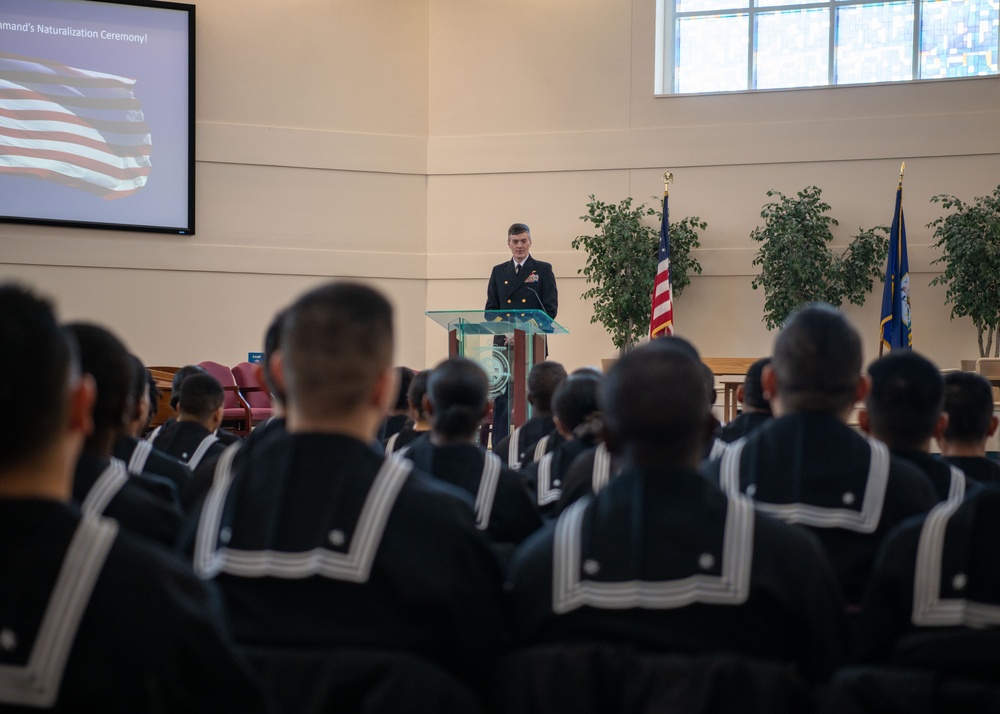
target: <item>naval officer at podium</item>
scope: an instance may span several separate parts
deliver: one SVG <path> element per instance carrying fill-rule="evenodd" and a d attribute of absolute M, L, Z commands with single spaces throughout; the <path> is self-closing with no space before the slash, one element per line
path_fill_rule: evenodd
<path fill-rule="evenodd" d="M 532 241 L 529 227 L 522 223 L 514 223 L 508 230 L 507 243 L 513 258 L 492 268 L 487 291 L 486 310 L 522 310 L 531 309 L 542 310 L 552 319 L 556 318 L 558 306 L 558 292 L 551 263 L 535 260 L 530 254 Z M 506 391 L 495 398 L 492 443 L 496 444 L 508 434 L 507 404 L 508 396 Z M 513 341 L 510 336 L 506 342 Z"/>

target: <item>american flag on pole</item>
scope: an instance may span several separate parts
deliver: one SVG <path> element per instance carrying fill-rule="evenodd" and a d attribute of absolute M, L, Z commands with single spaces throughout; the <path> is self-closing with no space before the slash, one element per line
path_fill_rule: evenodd
<path fill-rule="evenodd" d="M 133 194 L 144 186 L 150 171 L 151 136 L 139 101 L 133 94 L 135 80 L 100 72 L 70 67 L 57 62 L 0 52 L 0 174 L 46 179 L 89 192 L 105 199 L 119 198 Z"/>
<path fill-rule="evenodd" d="M 657 272 L 655 278 L 652 299 L 652 307 L 650 327 L 650 338 L 655 338 L 673 334 L 672 290 L 670 272 L 670 253 L 668 203 L 668 194 L 665 190 L 664 195 Z"/>

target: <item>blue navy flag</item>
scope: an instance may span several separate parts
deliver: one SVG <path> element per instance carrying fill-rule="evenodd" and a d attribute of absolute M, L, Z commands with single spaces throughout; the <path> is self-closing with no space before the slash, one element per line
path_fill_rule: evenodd
<path fill-rule="evenodd" d="M 900 181 L 896 194 L 895 209 L 891 228 L 889 248 L 882 303 L 880 329 L 880 355 L 883 350 L 912 349 L 912 327 L 909 290 L 910 292 L 905 226 L 902 207 L 902 171 Z"/>

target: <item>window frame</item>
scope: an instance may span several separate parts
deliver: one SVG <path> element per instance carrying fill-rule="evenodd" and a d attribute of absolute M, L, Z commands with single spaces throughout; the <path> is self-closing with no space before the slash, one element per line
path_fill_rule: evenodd
<path fill-rule="evenodd" d="M 921 33 L 923 4 L 934 0 L 910 0 L 913 5 L 912 47 L 910 55 L 911 77 L 907 80 L 888 80 L 868 82 L 836 83 L 836 56 L 837 8 L 885 4 L 894 0 L 803 0 L 794 4 L 758 6 L 759 0 L 747 0 L 746 7 L 675 12 L 676 0 L 656 0 L 656 29 L 654 87 L 657 96 L 689 96 L 815 89 L 852 86 L 870 86 L 963 79 L 1000 78 L 1000 68 L 993 74 L 959 77 L 921 77 Z M 758 88 L 754 86 L 756 78 L 755 58 L 757 43 L 757 15 L 792 10 L 824 9 L 828 12 L 827 80 L 824 84 Z M 675 75 L 677 18 L 704 17 L 729 14 L 746 14 L 748 18 L 747 77 L 745 89 L 725 89 L 694 92 L 679 92 L 675 90 Z M 1000 44 L 1000 27 L 994 30 Z M 996 56 L 1000 59 L 1000 46 Z"/>

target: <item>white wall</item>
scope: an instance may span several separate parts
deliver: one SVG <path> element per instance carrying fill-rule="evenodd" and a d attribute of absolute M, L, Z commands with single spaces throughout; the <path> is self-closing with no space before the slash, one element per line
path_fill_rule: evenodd
<path fill-rule="evenodd" d="M 772 339 L 761 323 L 763 293 L 750 289 L 756 245 L 749 240 L 769 188 L 791 194 L 813 183 L 821 188 L 840 224 L 834 243 L 842 249 L 858 227 L 890 223 L 900 162 L 907 160 L 904 209 L 907 217 L 916 347 L 946 367 L 977 353 L 974 328 L 968 321 L 950 322 L 942 288 L 929 286 L 937 254 L 925 225 L 940 213 L 928 198 L 943 191 L 967 198 L 991 192 L 1000 180 L 1000 82 L 997 78 L 701 96 L 654 97 L 654 0 L 607 0 L 584 3 L 539 3 L 519 0 L 498 4 L 457 0 L 432 0 L 428 148 L 429 302 L 454 299 L 503 254 L 503 228 L 520 219 L 534 228 L 536 253 L 555 263 L 565 311 L 559 316 L 574 334 L 552 340 L 554 355 L 575 367 L 614 353 L 602 330 L 586 324 L 590 309 L 577 300 L 586 286 L 574 277 L 583 260 L 568 243 L 588 226 L 579 220 L 590 192 L 609 202 L 631 195 L 638 201 L 659 200 L 664 168 L 675 172 L 670 205 L 673 219 L 696 214 L 709 223 L 697 256 L 705 270 L 675 304 L 677 332 L 692 339 L 706 356 L 753 356 L 768 353 Z M 864 333 L 867 357 L 876 357 L 880 296 L 878 291 L 863 308 L 844 307 Z M 445 288 L 434 284 L 447 278 L 434 269 L 437 254 L 452 250 L 460 235 L 464 255 L 448 274 L 463 281 Z M 440 348 L 428 338 L 428 354 Z"/>
<path fill-rule="evenodd" d="M 274 312 L 308 287 L 331 277 L 358 277 L 386 289 L 401 315 L 399 361 L 420 364 L 424 355 L 424 325 L 407 317 L 407 310 L 425 300 L 427 76 L 427 5 L 409 0 L 297 0 L 294 4 L 255 0 L 201 0 L 197 3 L 197 235 L 189 237 L 0 225 L 0 279 L 19 278 L 55 298 L 66 318 L 95 320 L 111 326 L 149 364 L 180 364 L 207 359 L 233 364 L 260 348 L 264 329 Z"/>
<path fill-rule="evenodd" d="M 900 160 L 906 160 L 905 197 L 917 348 L 946 367 L 976 354 L 975 331 L 967 321 L 950 322 L 942 288 L 929 286 L 936 254 L 926 224 L 939 214 L 929 197 L 947 191 L 968 199 L 991 192 L 1000 178 L 1000 79 L 986 79 L 685 97 L 653 96 L 654 0 L 367 0 L 296 0 L 292 2 L 204 0 L 198 1 L 198 233 L 190 238 L 0 225 L 0 278 L 21 277 L 57 298 L 66 317 L 96 319 L 114 327 L 149 364 L 175 364 L 203 359 L 236 362 L 258 347 L 266 320 L 298 292 L 329 277 L 358 277 L 386 289 L 399 310 L 399 362 L 421 368 L 445 357 L 445 333 L 423 316 L 423 310 L 482 306 L 489 267 L 506 258 L 505 230 L 515 220 L 532 226 L 536 256 L 554 263 L 560 287 L 560 320 L 572 334 L 550 340 L 551 356 L 572 367 L 596 363 L 615 352 L 601 326 L 589 324 L 590 307 L 578 298 L 587 287 L 577 272 L 585 260 L 569 243 L 589 225 L 580 221 L 589 193 L 609 202 L 630 195 L 643 202 L 662 195 L 661 171 L 672 169 L 671 216 L 699 215 L 710 224 L 697 255 L 705 269 L 676 303 L 676 327 L 708 356 L 749 356 L 768 353 L 772 337 L 760 322 L 763 295 L 750 289 L 754 248 L 749 239 L 770 188 L 789 193 L 818 184 L 840 223 L 835 242 L 842 246 L 857 227 L 890 222 Z M 862 308 L 844 308 L 863 330 L 868 358 L 877 354 L 878 294 Z"/>

